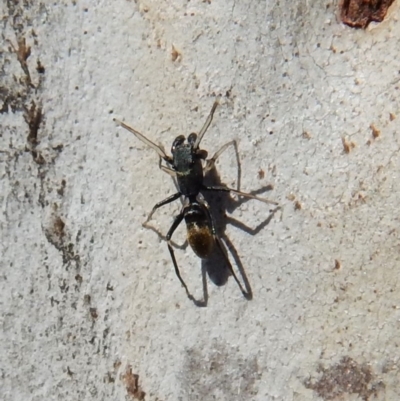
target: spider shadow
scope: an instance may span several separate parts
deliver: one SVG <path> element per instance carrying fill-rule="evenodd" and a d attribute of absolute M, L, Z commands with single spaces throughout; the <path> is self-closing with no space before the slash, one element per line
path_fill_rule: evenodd
<path fill-rule="evenodd" d="M 248 226 L 242 222 L 232 217 L 227 215 L 227 213 L 232 213 L 244 203 L 253 199 L 241 197 L 235 200 L 228 192 L 202 191 L 202 195 L 210 207 L 210 211 L 214 221 L 217 235 L 221 240 L 221 248 L 215 247 L 211 255 L 206 259 L 201 259 L 204 302 L 200 306 L 206 306 L 208 298 L 207 284 L 206 275 L 216 286 L 221 286 L 225 285 L 231 275 L 227 260 L 230 254 L 236 266 L 244 286 L 243 294 L 247 300 L 251 300 L 253 295 L 250 283 L 246 274 L 245 269 L 236 248 L 226 233 L 227 224 L 230 224 L 253 236 L 256 235 L 269 224 L 275 214 L 281 208 L 275 205 L 274 209 L 268 211 L 268 217 L 254 228 Z M 213 186 L 224 185 L 221 181 L 220 177 L 215 167 L 207 173 L 204 180 L 206 186 Z M 252 195 L 259 195 L 274 188 L 270 185 L 261 187 L 257 190 L 248 193 Z M 238 161 L 238 176 L 237 180 L 239 189 L 241 172 L 239 159 Z M 267 207 L 264 203 L 261 207 Z"/>

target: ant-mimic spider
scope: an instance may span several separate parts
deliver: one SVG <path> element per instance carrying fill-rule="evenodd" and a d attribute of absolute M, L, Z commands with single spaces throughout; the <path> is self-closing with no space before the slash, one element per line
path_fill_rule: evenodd
<path fill-rule="evenodd" d="M 198 134 L 192 133 L 186 138 L 182 135 L 177 136 L 173 142 L 171 150 L 172 156 L 168 156 L 162 148 L 151 141 L 143 135 L 123 122 L 115 119 L 116 123 L 134 134 L 137 138 L 156 151 L 160 158 L 159 163 L 159 168 L 173 177 L 176 181 L 178 192 L 161 201 L 154 206 L 144 224 L 149 221 L 156 210 L 161 207 L 183 197 L 183 205 L 181 211 L 175 218 L 166 236 L 167 243 L 176 274 L 186 292 L 189 299 L 198 304 L 190 292 L 180 273 L 171 241 L 173 234 L 184 218 L 187 228 L 187 240 L 196 255 L 203 260 L 209 258 L 216 245 L 224 258 L 231 274 L 237 283 L 243 295 L 248 298 L 247 293 L 238 279 L 226 254 L 216 231 L 215 223 L 209 206 L 202 194 L 203 191 L 215 191 L 235 194 L 244 197 L 257 200 L 269 204 L 279 205 L 276 202 L 221 185 L 215 186 L 206 186 L 203 182 L 205 174 L 214 168 L 216 160 L 230 145 L 236 144 L 235 141 L 228 142 L 219 149 L 211 158 L 207 160 L 208 152 L 199 148 L 202 139 L 210 125 L 219 102 L 216 100 L 204 125 Z M 167 165 L 162 164 L 163 159 Z"/>

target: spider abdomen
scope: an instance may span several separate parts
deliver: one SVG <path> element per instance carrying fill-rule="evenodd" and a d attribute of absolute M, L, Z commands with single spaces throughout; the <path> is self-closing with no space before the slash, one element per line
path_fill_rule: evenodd
<path fill-rule="evenodd" d="M 207 258 L 211 254 L 213 247 L 214 243 L 214 239 L 209 225 L 207 223 L 209 222 L 203 222 L 187 222 L 187 236 L 188 242 L 191 247 L 197 256 L 203 259 Z"/>

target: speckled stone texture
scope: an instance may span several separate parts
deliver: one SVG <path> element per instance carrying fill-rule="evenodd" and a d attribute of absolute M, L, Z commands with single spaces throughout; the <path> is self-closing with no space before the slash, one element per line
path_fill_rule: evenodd
<path fill-rule="evenodd" d="M 395 3 L 382 24 L 370 24 L 366 30 L 354 30 L 340 23 L 336 3 L 302 1 L 111 1 L 4 2 L 0 5 L 2 18 L 0 65 L 0 206 L 0 309 L 0 398 L 5 401 L 73 400 L 226 401 L 396 400 L 400 399 L 398 338 L 400 313 L 399 255 L 400 89 L 399 6 Z M 112 121 L 114 117 L 123 120 L 169 151 L 174 137 L 200 130 L 217 95 L 222 99 L 202 145 L 211 155 L 227 141 L 238 140 L 242 191 L 256 191 L 280 203 L 281 209 L 271 216 L 271 206 L 254 201 L 241 202 L 234 196 L 215 197 L 213 207 L 229 256 L 240 279 L 248 278 L 254 300 L 244 300 L 233 278 L 220 281 L 213 273 L 219 262 L 202 263 L 186 245 L 184 224 L 175 232 L 176 255 L 184 279 L 196 297 L 203 297 L 202 269 L 207 274 L 208 307 L 199 308 L 189 301 L 176 277 L 165 241 L 154 231 L 141 227 L 153 205 L 176 191 L 172 178 L 158 169 L 158 155 Z M 220 181 L 235 187 L 238 183 L 238 169 L 233 148 L 228 148 L 217 162 Z M 151 226 L 165 236 L 181 206 L 180 200 L 155 212 Z"/>

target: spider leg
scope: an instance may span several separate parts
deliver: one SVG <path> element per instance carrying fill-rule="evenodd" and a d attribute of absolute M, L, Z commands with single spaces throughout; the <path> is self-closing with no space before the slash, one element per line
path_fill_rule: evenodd
<path fill-rule="evenodd" d="M 155 205 L 148 216 L 146 220 L 142 225 L 146 227 L 146 225 L 151 218 L 155 211 L 159 208 L 178 199 L 181 195 L 180 191 L 159 202 Z"/>
<path fill-rule="evenodd" d="M 190 300 L 195 301 L 194 297 L 191 295 L 188 289 L 186 284 L 182 278 L 180 273 L 173 248 L 171 244 L 171 239 L 174 232 L 179 225 L 182 221 L 184 217 L 184 211 L 182 210 L 175 218 L 173 223 L 168 232 L 166 237 L 169 251 L 172 259 L 175 270 L 175 272 L 178 278 L 185 290 L 187 295 Z"/>
<path fill-rule="evenodd" d="M 123 122 L 119 120 L 114 118 L 114 121 L 119 125 L 127 130 L 133 134 L 140 140 L 144 143 L 149 146 L 154 150 L 155 150 L 160 157 L 168 163 L 172 164 L 172 159 L 165 152 L 161 147 L 157 145 L 142 134 L 138 131 Z"/>
<path fill-rule="evenodd" d="M 160 169 L 168 174 L 173 177 L 176 177 L 177 175 L 176 171 L 169 167 L 162 165 L 162 157 L 160 157 L 159 160 L 159 167 Z"/>
<path fill-rule="evenodd" d="M 237 187 L 238 191 L 240 189 L 241 173 L 241 165 L 240 163 L 238 149 L 236 140 L 233 140 L 223 145 L 211 158 L 206 161 L 206 165 L 204 171 L 205 174 L 210 171 L 215 167 L 215 163 L 216 161 L 220 156 L 229 146 L 233 146 L 235 151 L 235 155 L 237 163 L 238 170 L 237 174 L 238 180 Z"/>
<path fill-rule="evenodd" d="M 212 121 L 214 113 L 219 103 L 219 99 L 217 99 L 214 103 L 211 110 L 209 115 L 205 123 L 200 131 L 196 140 L 193 147 L 195 150 L 198 149 L 198 148 L 203 137 L 205 133 L 209 127 Z"/>

